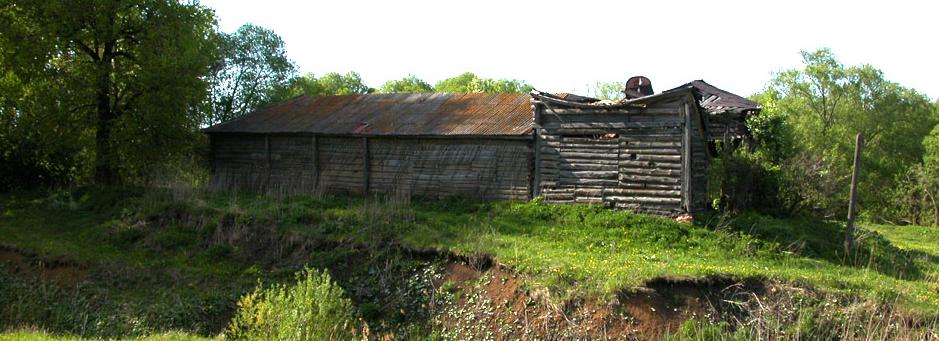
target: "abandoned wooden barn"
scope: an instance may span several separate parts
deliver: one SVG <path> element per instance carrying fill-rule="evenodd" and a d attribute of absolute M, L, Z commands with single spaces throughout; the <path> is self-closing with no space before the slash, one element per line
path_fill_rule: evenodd
<path fill-rule="evenodd" d="M 531 140 L 531 120 L 530 97 L 526 94 L 426 94 L 378 94 L 313 97 L 300 97 L 264 108 L 238 119 L 207 128 L 211 143 L 211 185 L 217 188 L 244 189 L 279 192 L 319 192 L 382 193 L 407 196 L 439 197 L 456 195 L 488 199 L 524 199 L 530 196 Z"/>
<path fill-rule="evenodd" d="M 459 196 L 489 199 L 526 199 L 542 196 L 546 202 L 603 204 L 607 206 L 666 215 L 698 212 L 706 208 L 708 145 L 715 140 L 747 137 L 744 118 L 759 111 L 759 105 L 698 80 L 664 92 L 620 101 L 603 101 L 575 95 L 558 95 L 535 91 L 530 94 L 376 94 L 341 96 L 301 97 L 266 107 L 237 119 L 205 129 L 211 140 L 211 184 L 213 188 L 279 192 L 321 193 L 325 192 L 378 193 L 400 196 L 442 197 Z"/>

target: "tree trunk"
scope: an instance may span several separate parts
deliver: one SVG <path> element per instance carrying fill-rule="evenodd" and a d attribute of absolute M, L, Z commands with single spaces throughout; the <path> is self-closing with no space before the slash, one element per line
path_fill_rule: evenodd
<path fill-rule="evenodd" d="M 111 105 L 111 62 L 109 57 L 110 51 L 106 48 L 104 55 L 106 56 L 99 61 L 97 90 L 96 99 L 96 148 L 95 171 L 94 177 L 95 183 L 107 185 L 116 183 L 116 173 L 114 165 L 115 159 L 113 151 L 110 144 L 111 134 L 115 114 Z"/>

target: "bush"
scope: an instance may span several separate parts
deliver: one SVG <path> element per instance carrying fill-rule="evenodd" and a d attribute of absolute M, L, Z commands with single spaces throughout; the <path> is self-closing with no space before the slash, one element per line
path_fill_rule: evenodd
<path fill-rule="evenodd" d="M 226 330 L 226 338 L 236 340 L 352 340 L 355 334 L 354 314 L 351 301 L 345 297 L 343 289 L 332 282 L 327 272 L 308 268 L 296 274 L 297 283 L 293 286 L 274 285 L 266 289 L 259 288 L 239 299 L 238 310 Z"/>

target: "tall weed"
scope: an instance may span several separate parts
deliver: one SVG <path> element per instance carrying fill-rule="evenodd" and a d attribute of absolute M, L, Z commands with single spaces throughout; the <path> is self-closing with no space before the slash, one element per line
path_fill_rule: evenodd
<path fill-rule="evenodd" d="M 297 283 L 293 286 L 275 285 L 265 289 L 258 288 L 254 291 L 242 297 L 238 303 L 238 310 L 226 330 L 226 338 L 234 340 L 352 340 L 355 336 L 355 323 L 352 303 L 345 295 L 343 289 L 334 283 L 327 272 L 308 268 L 296 274 Z"/>

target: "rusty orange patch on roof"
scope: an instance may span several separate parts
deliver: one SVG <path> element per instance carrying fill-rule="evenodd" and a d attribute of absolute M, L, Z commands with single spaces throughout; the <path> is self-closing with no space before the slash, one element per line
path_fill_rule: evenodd
<path fill-rule="evenodd" d="M 529 94 L 443 93 L 422 93 L 418 94 L 374 94 L 337 96 L 299 97 L 259 109 L 240 118 L 204 129 L 207 133 L 302 133 L 335 134 L 402 135 L 525 135 L 532 131 L 532 114 Z"/>

